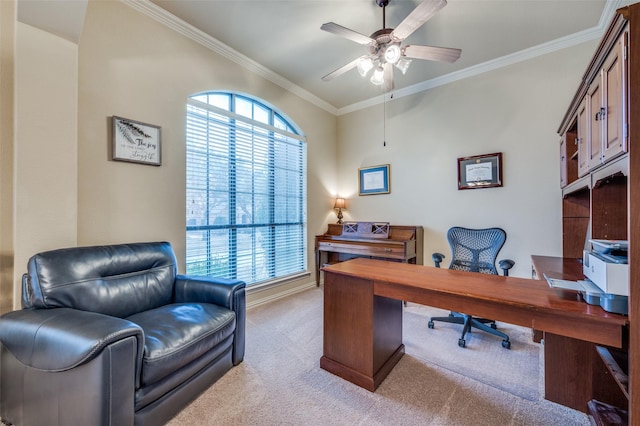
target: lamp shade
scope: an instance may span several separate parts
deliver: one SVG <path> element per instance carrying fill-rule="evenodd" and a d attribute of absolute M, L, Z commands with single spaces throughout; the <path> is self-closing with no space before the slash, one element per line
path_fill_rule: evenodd
<path fill-rule="evenodd" d="M 336 198 L 334 206 L 334 209 L 346 209 L 345 199 L 343 198 Z"/>
<path fill-rule="evenodd" d="M 374 72 L 374 73 L 369 81 L 375 85 L 382 85 L 384 82 L 384 71 L 381 65 Z"/>

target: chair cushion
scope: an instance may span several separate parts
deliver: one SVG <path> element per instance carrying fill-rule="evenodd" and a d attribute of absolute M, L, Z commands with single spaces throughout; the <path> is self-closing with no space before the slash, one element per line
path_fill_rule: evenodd
<path fill-rule="evenodd" d="M 140 326 L 143 330 L 145 338 L 141 380 L 142 387 L 153 384 L 191 362 L 216 346 L 225 339 L 232 335 L 235 329 L 235 313 L 228 309 L 215 305 L 206 303 L 181 303 L 167 305 L 130 316 L 128 320 Z"/>

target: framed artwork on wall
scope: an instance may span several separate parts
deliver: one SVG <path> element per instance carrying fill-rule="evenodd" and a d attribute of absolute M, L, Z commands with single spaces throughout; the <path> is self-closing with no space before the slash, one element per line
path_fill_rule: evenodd
<path fill-rule="evenodd" d="M 385 194 L 390 193 L 390 164 L 382 165 L 360 168 L 359 171 L 359 195 L 366 195 Z"/>
<path fill-rule="evenodd" d="M 502 173 L 502 152 L 482 155 L 458 158 L 458 190 L 469 189 L 474 189 L 494 187 L 499 187 L 503 186 Z"/>
<path fill-rule="evenodd" d="M 138 163 L 157 166 L 161 166 L 161 127 L 136 121 L 120 117 L 113 116 L 112 160 Z"/>

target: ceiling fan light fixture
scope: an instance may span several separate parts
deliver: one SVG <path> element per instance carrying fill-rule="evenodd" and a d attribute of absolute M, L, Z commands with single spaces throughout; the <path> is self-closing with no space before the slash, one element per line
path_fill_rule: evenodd
<path fill-rule="evenodd" d="M 398 70 L 400 70 L 403 75 L 405 74 L 409 67 L 412 61 L 411 59 L 407 59 L 403 57 L 401 57 L 397 62 L 395 65 Z"/>
<path fill-rule="evenodd" d="M 376 4 L 382 8 L 382 28 L 367 36 L 355 31 L 332 22 L 324 23 L 320 29 L 355 42 L 368 48 L 368 53 L 353 60 L 347 64 L 322 77 L 322 81 L 328 81 L 356 67 L 361 77 L 366 77 L 371 69 L 375 70 L 369 81 L 375 85 L 382 85 L 385 92 L 393 90 L 393 80 L 394 66 L 405 75 L 413 58 L 432 61 L 455 62 L 461 56 L 461 49 L 420 45 L 402 45 L 405 39 L 431 18 L 447 4 L 447 0 L 423 0 L 394 28 L 387 27 L 385 10 L 391 0 L 375 0 Z"/>
<path fill-rule="evenodd" d="M 375 85 L 382 85 L 384 82 L 384 71 L 382 67 L 383 66 L 379 66 L 374 72 L 370 80 L 371 83 Z"/>
<path fill-rule="evenodd" d="M 359 73 L 362 77 L 365 77 L 369 71 L 373 68 L 373 62 L 371 58 L 369 57 L 362 57 L 357 63 L 357 69 Z"/>
<path fill-rule="evenodd" d="M 396 44 L 391 44 L 386 47 L 386 48 L 384 52 L 384 58 L 387 63 L 396 64 L 400 58 L 401 56 L 401 52 L 400 47 Z"/>

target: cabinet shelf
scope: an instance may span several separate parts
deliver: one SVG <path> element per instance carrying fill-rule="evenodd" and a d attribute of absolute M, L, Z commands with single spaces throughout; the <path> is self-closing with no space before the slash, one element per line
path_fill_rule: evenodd
<path fill-rule="evenodd" d="M 629 399 L 628 353 L 625 351 L 611 349 L 597 345 L 596 349 L 599 356 L 602 360 L 614 380 L 627 399 Z"/>

